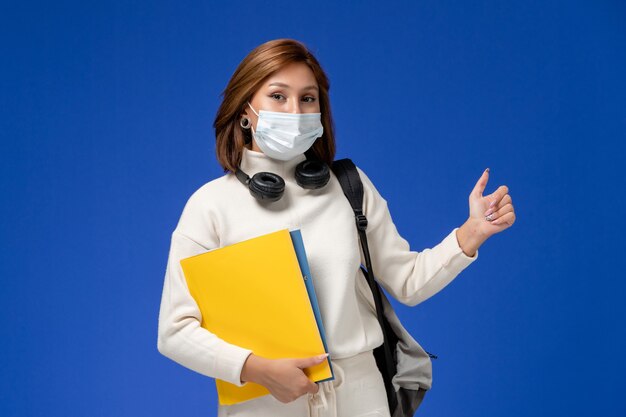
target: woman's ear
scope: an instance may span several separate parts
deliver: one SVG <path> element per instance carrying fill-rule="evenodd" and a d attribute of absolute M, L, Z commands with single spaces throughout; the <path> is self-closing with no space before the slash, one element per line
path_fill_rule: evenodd
<path fill-rule="evenodd" d="M 249 130 L 251 126 L 256 126 L 256 123 L 258 118 L 255 113 L 251 110 L 247 104 L 245 104 L 245 106 L 242 110 L 239 116 L 239 121 L 243 128 L 245 124 L 248 127 L 243 129 Z M 244 119 L 244 118 L 248 120 L 244 120 Z"/>

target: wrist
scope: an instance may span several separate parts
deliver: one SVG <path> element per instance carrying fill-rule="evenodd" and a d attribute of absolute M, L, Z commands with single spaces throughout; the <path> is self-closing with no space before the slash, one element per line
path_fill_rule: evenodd
<path fill-rule="evenodd" d="M 479 247 L 483 244 L 487 237 L 483 235 L 479 226 L 480 220 L 468 218 L 465 223 L 458 228 L 456 234 L 457 241 L 464 254 L 469 257 L 474 257 Z"/>
<path fill-rule="evenodd" d="M 261 370 L 263 367 L 263 363 L 265 359 L 253 353 L 251 353 L 247 358 L 242 368 L 240 379 L 242 383 L 249 382 L 259 383 L 260 379 L 259 378 L 262 374 Z"/>

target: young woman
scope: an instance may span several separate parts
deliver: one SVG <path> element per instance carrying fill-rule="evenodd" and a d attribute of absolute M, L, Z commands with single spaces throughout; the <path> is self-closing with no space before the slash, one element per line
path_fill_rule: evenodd
<path fill-rule="evenodd" d="M 172 236 L 159 317 L 158 348 L 162 354 L 196 372 L 241 386 L 250 381 L 265 386 L 272 394 L 235 405 L 218 407 L 218 416 L 286 416 L 331 415 L 356 417 L 369 416 L 389 416 L 384 385 L 372 352 L 383 342 L 382 333 L 374 311 L 372 295 L 360 270 L 362 259 L 353 212 L 335 176 L 328 168 L 335 155 L 334 133 L 328 93 L 329 82 L 318 61 L 302 43 L 287 39 L 279 39 L 257 46 L 240 64 L 227 85 L 214 124 L 216 136 L 216 155 L 226 174 L 205 184 L 190 196 Z M 301 230 L 323 321 L 335 379 L 317 384 L 310 381 L 302 370 L 323 361 L 323 357 L 270 359 L 259 356 L 244 346 L 230 344 L 200 326 L 201 314 L 187 288 L 179 261 L 184 258 L 284 228 Z M 372 259 L 378 281 L 397 301 L 413 306 L 436 294 L 477 258 L 479 246 L 490 236 L 511 226 L 516 218 L 507 186 L 501 186 L 491 195 L 482 196 L 488 179 L 488 168 L 480 177 L 469 197 L 469 217 L 463 225 L 454 229 L 435 247 L 418 252 L 410 250 L 408 242 L 399 235 L 384 200 L 364 172 L 358 168 L 364 187 L 364 210 L 369 222 L 367 232 Z"/>

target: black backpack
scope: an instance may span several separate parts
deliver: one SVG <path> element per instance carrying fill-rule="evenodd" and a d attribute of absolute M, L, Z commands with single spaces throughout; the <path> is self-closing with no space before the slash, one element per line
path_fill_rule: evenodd
<path fill-rule="evenodd" d="M 353 162 L 349 159 L 342 159 L 333 162 L 332 168 L 355 214 L 355 219 L 366 264 L 366 267 L 361 266 L 373 295 L 377 315 L 384 337 L 384 343 L 373 350 L 377 366 L 383 377 L 390 411 L 392 417 L 400 417 L 413 416 L 421 403 L 427 390 L 431 389 L 432 379 L 432 369 L 431 358 L 437 357 L 427 352 L 419 345 L 402 325 L 387 298 L 376 281 L 373 273 L 366 235 L 367 219 L 363 212 L 363 186 L 358 172 Z"/>

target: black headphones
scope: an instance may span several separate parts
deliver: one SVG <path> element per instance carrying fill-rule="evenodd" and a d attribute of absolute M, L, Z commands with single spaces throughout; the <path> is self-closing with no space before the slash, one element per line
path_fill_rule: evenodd
<path fill-rule="evenodd" d="M 269 172 L 261 172 L 257 173 L 251 178 L 238 167 L 235 173 L 240 182 L 249 188 L 250 193 L 259 201 L 266 202 L 264 201 L 274 202 L 280 199 L 284 193 L 285 183 L 283 178 L 276 174 Z M 295 169 L 295 178 L 298 185 L 306 189 L 318 189 L 323 187 L 329 182 L 330 176 L 330 170 L 327 164 L 317 160 L 308 159 L 299 163 Z"/>

